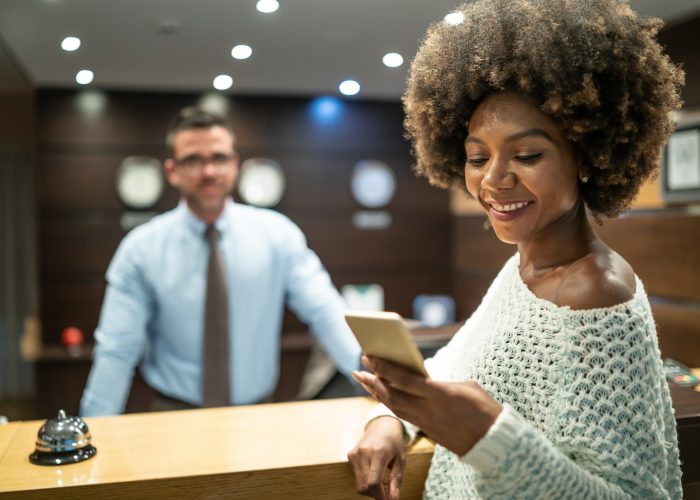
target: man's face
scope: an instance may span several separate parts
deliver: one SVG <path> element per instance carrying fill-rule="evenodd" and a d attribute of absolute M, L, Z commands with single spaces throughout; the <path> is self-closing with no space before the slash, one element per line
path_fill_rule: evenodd
<path fill-rule="evenodd" d="M 207 128 L 184 130 L 176 133 L 173 148 L 173 158 L 166 160 L 165 165 L 166 174 L 170 184 L 178 189 L 192 211 L 207 223 L 214 222 L 224 208 L 226 199 L 233 187 L 238 171 L 238 157 L 234 149 L 233 138 L 225 128 L 218 126 Z"/>

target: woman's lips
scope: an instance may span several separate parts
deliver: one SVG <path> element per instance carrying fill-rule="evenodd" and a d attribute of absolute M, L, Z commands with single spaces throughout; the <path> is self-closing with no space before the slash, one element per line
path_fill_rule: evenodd
<path fill-rule="evenodd" d="M 522 215 L 529 207 L 533 203 L 530 201 L 524 201 L 522 202 L 496 203 L 488 203 L 489 211 L 493 218 L 500 221 L 510 221 Z"/>

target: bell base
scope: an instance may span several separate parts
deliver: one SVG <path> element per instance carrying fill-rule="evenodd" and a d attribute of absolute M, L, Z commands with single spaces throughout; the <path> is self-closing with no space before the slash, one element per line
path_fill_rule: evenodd
<path fill-rule="evenodd" d="M 36 451 L 29 455 L 30 462 L 37 465 L 53 466 L 60 465 L 65 465 L 84 461 L 90 458 L 96 454 L 97 450 L 94 446 L 88 445 L 78 450 L 63 452 L 42 452 Z"/>

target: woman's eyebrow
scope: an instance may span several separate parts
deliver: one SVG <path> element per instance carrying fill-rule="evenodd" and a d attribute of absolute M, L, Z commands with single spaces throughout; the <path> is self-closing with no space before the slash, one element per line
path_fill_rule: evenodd
<path fill-rule="evenodd" d="M 537 128 L 533 128 L 512 135 L 506 138 L 506 142 L 510 142 L 526 137 L 535 136 L 542 137 L 548 140 L 553 143 L 555 142 L 553 138 L 545 131 L 542 129 Z"/>

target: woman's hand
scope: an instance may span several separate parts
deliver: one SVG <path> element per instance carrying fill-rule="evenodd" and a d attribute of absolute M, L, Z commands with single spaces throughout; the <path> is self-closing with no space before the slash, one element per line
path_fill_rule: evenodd
<path fill-rule="evenodd" d="M 438 382 L 413 373 L 393 363 L 381 359 L 364 357 L 364 364 L 372 369 L 376 374 L 354 371 L 353 376 L 374 398 L 383 403 L 393 411 L 395 415 L 416 425 L 432 440 L 460 456 L 464 455 L 483 437 L 499 415 L 502 407 L 474 381 L 468 381 L 459 383 L 445 382 Z"/>
<path fill-rule="evenodd" d="M 403 425 L 396 418 L 384 416 L 372 420 L 368 425 L 363 436 L 355 447 L 349 452 L 348 457 L 355 476 L 356 488 L 359 493 L 383 500 L 393 500 L 399 498 L 399 491 L 402 473 L 405 465 L 404 436 Z"/>

